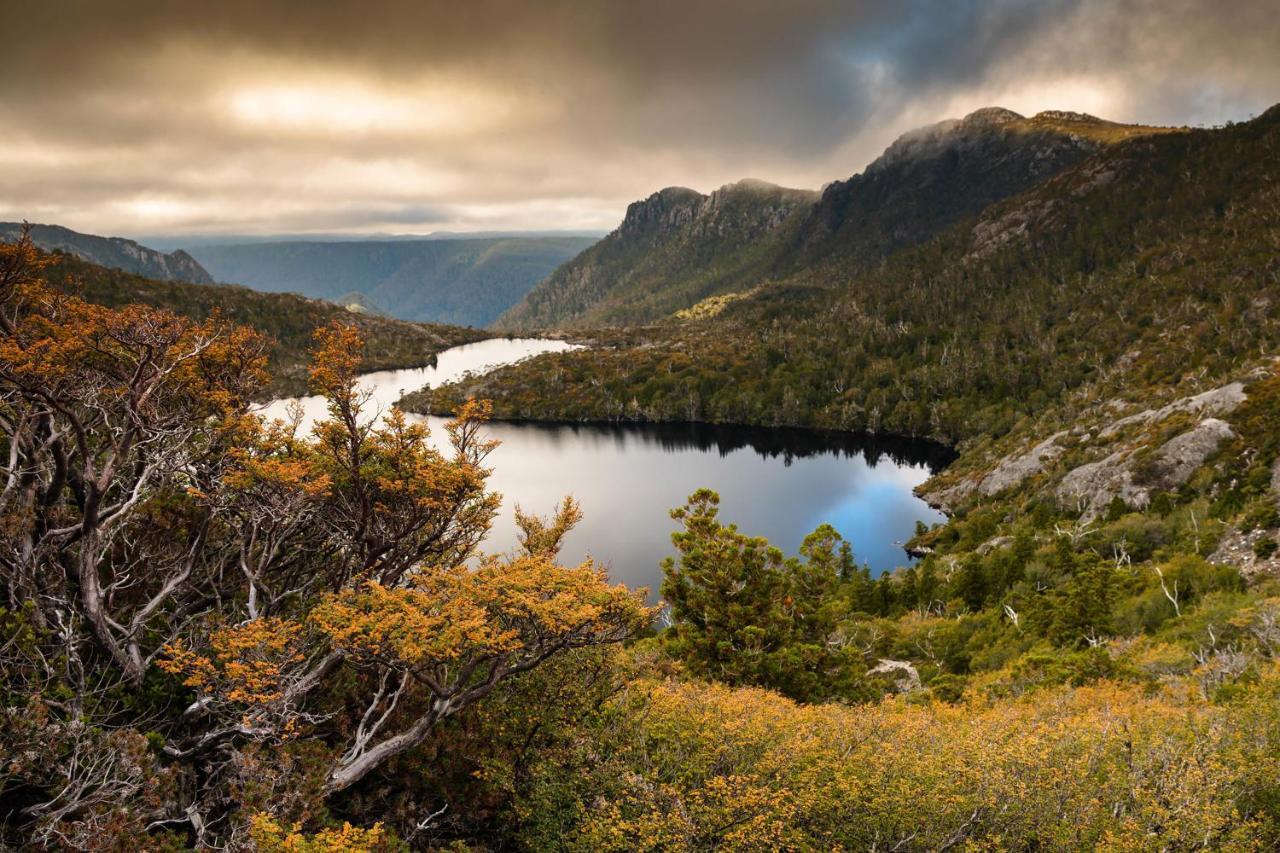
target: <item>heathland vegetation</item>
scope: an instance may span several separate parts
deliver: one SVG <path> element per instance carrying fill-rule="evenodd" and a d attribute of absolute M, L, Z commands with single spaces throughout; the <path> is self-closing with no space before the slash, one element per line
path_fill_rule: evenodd
<path fill-rule="evenodd" d="M 313 437 L 253 418 L 247 407 L 267 386 L 268 342 L 233 318 L 185 319 L 157 307 L 90 304 L 57 287 L 29 245 L 0 247 L 0 406 L 8 459 L 0 506 L 0 659 L 6 693 L 0 730 L 0 821 L 5 843 L 62 849 L 214 846 L 282 851 L 431 849 L 756 850 L 1266 850 L 1280 846 L 1280 326 L 1280 110 L 1219 130 L 1152 133 L 1107 126 L 1083 153 L 1024 183 L 1028 158 L 1003 158 L 1016 175 L 991 175 L 991 161 L 973 160 L 1001 197 L 934 208 L 928 194 L 975 185 L 946 145 L 953 182 L 919 181 L 893 196 L 903 242 L 820 250 L 797 270 L 743 263 L 733 284 L 717 278 L 707 310 L 675 308 L 649 325 L 583 333 L 594 348 L 542 357 L 406 401 L 455 416 L 444 453 L 400 415 L 374 425 L 353 386 L 363 330 L 318 317 L 308 379 L 330 408 Z M 485 404 L 504 417 L 715 421 L 860 429 L 937 437 L 958 448 L 958 460 L 923 488 L 951 516 L 907 543 L 921 560 L 874 578 L 835 529 L 820 525 L 793 556 L 721 518 L 718 496 L 701 490 L 673 511 L 675 556 L 665 565 L 660 611 L 588 566 L 558 565 L 559 542 L 587 508 L 567 498 L 548 518 L 520 512 L 521 549 L 498 559 L 475 555 L 498 501 L 486 487 Z M 955 221 L 907 227 L 923 211 L 948 209 Z M 156 304 L 167 296 L 139 285 L 131 299 Z"/>

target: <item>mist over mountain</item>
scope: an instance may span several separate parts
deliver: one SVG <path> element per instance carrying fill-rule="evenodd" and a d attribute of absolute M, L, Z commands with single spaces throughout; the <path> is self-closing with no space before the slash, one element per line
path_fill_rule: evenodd
<path fill-rule="evenodd" d="M 191 255 L 180 249 L 166 253 L 121 237 L 105 237 L 77 232 L 58 225 L 34 224 L 29 226 L 31 238 L 36 245 L 47 251 L 61 251 L 98 265 L 133 273 L 157 280 L 168 281 L 172 280 L 206 284 L 213 282 L 213 278 Z M 0 224 L 0 241 L 13 242 L 23 233 L 24 223 L 6 222 Z"/>
<path fill-rule="evenodd" d="M 298 241 L 191 247 L 191 252 L 219 281 L 234 282 L 264 291 L 296 293 L 314 298 L 340 300 L 355 292 L 388 313 L 399 318 L 480 327 L 487 326 L 560 265 L 594 243 L 593 238 L 559 236 L 339 241 Z"/>

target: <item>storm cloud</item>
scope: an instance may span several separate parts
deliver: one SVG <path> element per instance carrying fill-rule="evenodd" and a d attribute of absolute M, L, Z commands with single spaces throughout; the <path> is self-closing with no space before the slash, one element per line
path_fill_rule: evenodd
<path fill-rule="evenodd" d="M 1168 124 L 1212 124 L 1246 118 L 1280 99 L 1280 16 L 1270 1 L 940 0 L 933 2 L 701 0 L 470 2 L 226 0 L 218 3 L 52 1 L 11 5 L 0 14 L 7 37 L 0 59 L 0 219 L 29 219 L 111 234 L 268 233 L 611 228 L 629 202 L 667 184 L 707 189 L 747 176 L 810 188 L 860 170 L 897 134 L 912 127 L 996 103 L 1028 114 L 1047 109 L 1078 109 L 1116 120 Z"/>

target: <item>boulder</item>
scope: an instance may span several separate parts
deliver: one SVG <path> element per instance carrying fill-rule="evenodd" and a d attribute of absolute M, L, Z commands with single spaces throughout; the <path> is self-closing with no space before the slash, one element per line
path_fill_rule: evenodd
<path fill-rule="evenodd" d="M 1103 459 L 1077 467 L 1066 475 L 1057 488 L 1058 499 L 1069 506 L 1081 508 L 1083 520 L 1091 520 L 1099 516 L 1116 496 L 1132 507 L 1141 508 L 1148 504 L 1153 490 L 1170 490 L 1182 485 L 1227 441 L 1236 435 L 1227 422 L 1214 418 L 1206 418 L 1195 427 L 1173 438 L 1156 450 L 1149 470 L 1138 483 L 1134 475 L 1132 454 L 1124 450 L 1116 451 Z"/>
<path fill-rule="evenodd" d="M 887 659 L 880 659 L 877 666 L 867 671 L 869 675 L 886 675 L 893 681 L 895 691 L 899 693 L 909 693 L 922 689 L 922 684 L 918 672 L 913 665 L 906 661 Z"/>

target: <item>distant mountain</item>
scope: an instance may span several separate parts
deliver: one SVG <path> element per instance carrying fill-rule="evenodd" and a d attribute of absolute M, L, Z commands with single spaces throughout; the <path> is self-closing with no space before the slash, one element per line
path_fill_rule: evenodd
<path fill-rule="evenodd" d="M 537 328 L 567 324 L 641 322 L 663 316 L 735 287 L 744 277 L 756 272 L 772 257 L 767 252 L 772 237 L 798 215 L 810 209 L 819 196 L 816 192 L 784 188 L 754 180 L 745 180 L 704 195 L 688 188 L 669 187 L 630 205 L 619 228 L 561 268 L 500 319 L 498 325 L 515 328 Z"/>
<path fill-rule="evenodd" d="M 273 338 L 269 367 L 272 377 L 271 394 L 294 395 L 306 393 L 308 353 L 313 345 L 313 330 L 336 320 L 355 325 L 365 337 L 364 368 L 373 370 L 415 367 L 432 363 L 436 353 L 451 346 L 478 341 L 488 336 L 480 331 L 444 325 L 407 322 L 367 312 L 352 312 L 332 303 L 291 294 L 262 293 L 242 287 L 153 280 L 132 273 L 100 266 L 68 254 L 60 256 L 46 277 L 52 283 L 70 282 L 70 288 L 88 301 L 112 307 L 138 303 L 164 308 L 200 320 L 217 312 L 230 321 L 250 326 Z"/>
<path fill-rule="evenodd" d="M 588 237 L 497 238 L 319 242 L 303 241 L 193 247 L 191 252 L 219 281 L 235 282 L 263 291 L 290 292 L 339 302 L 355 292 L 389 313 L 403 319 L 480 327 L 487 326 L 557 267 L 595 241 Z"/>
<path fill-rule="evenodd" d="M 39 247 L 47 251 L 61 251 L 98 265 L 142 275 L 155 280 L 188 282 L 206 284 L 213 282 L 213 278 L 190 254 L 181 250 L 166 253 L 141 245 L 135 241 L 117 237 L 105 237 L 77 232 L 57 225 L 34 224 L 29 227 L 32 240 Z M 22 232 L 23 223 L 0 223 L 0 242 L 14 242 Z"/>
<path fill-rule="evenodd" d="M 436 231 L 423 234 L 325 232 L 321 233 L 235 234 L 160 234 L 139 236 L 138 240 L 147 245 L 166 251 L 182 248 L 191 251 L 198 247 L 241 245 L 271 243 L 318 242 L 323 243 L 346 242 L 408 242 L 432 240 L 519 238 L 587 238 L 599 241 L 608 231 L 597 229 L 542 229 L 544 230 Z"/>
<path fill-rule="evenodd" d="M 707 195 L 672 187 L 630 206 L 620 228 L 554 273 L 500 320 L 498 326 L 526 329 L 654 322 L 710 298 L 709 311 L 722 307 L 727 294 L 741 295 L 766 282 L 789 277 L 818 263 L 838 259 L 850 269 L 876 263 L 896 249 L 925 241 L 959 220 L 1037 184 L 1114 143 L 1165 129 L 1117 124 L 1079 113 L 1047 112 L 1028 118 L 996 106 L 904 134 L 861 174 L 830 184 L 819 194 L 745 181 Z"/>

